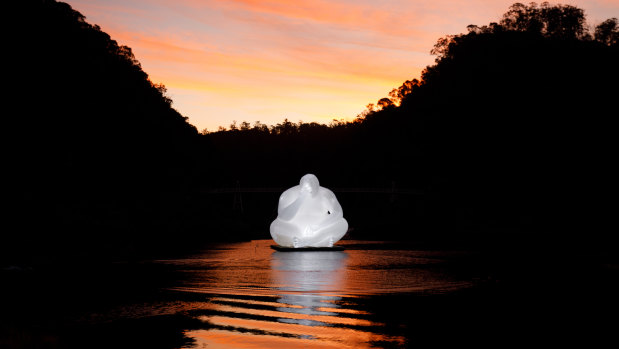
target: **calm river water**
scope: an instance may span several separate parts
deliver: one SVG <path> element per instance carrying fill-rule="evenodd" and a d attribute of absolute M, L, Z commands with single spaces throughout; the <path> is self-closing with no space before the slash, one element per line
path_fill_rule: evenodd
<path fill-rule="evenodd" d="M 441 265 L 450 252 L 440 252 L 401 249 L 382 243 L 343 241 L 344 251 L 290 252 L 273 251 L 270 246 L 273 242 L 268 239 L 248 242 L 222 245 L 205 253 L 177 260 L 162 260 L 156 262 L 172 265 L 186 275 L 182 282 L 172 290 L 200 296 L 203 301 L 187 305 L 194 309 L 207 328 L 187 331 L 186 335 L 196 341 L 192 347 L 303 348 L 309 347 L 358 348 L 375 347 L 379 345 L 404 345 L 406 338 L 397 334 L 385 334 L 385 327 L 393 328 L 400 324 L 387 323 L 389 319 L 377 319 L 377 314 L 367 307 L 369 297 L 380 295 L 418 293 L 444 293 L 472 286 L 472 281 L 445 272 Z"/>
<path fill-rule="evenodd" d="M 281 252 L 271 249 L 271 239 L 245 242 L 216 244 L 197 252 L 179 257 L 83 268 L 76 265 L 48 270 L 44 272 L 3 270 L 9 296 L 1 297 L 0 347 L 19 348 L 254 348 L 399 348 L 476 345 L 491 347 L 538 344 L 555 345 L 560 341 L 572 343 L 577 335 L 589 347 L 599 338 L 616 332 L 616 323 L 597 315 L 617 308 L 618 272 L 615 264 L 601 263 L 583 255 L 548 253 L 548 247 L 532 248 L 511 241 L 482 252 L 475 248 L 442 247 L 438 249 L 420 244 L 344 240 L 337 243 L 346 248 L 342 251 Z"/>

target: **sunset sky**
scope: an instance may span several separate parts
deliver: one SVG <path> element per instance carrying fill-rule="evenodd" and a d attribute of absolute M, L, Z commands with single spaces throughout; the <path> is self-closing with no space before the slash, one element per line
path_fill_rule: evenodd
<path fill-rule="evenodd" d="M 218 126 L 228 127 L 234 121 L 260 122 L 272 125 L 284 120 L 327 123 L 333 119 L 353 120 L 370 103 L 374 103 L 407 79 L 418 78 L 423 68 L 435 61 L 429 53 L 437 39 L 445 35 L 465 32 L 468 24 L 485 25 L 499 20 L 515 0 L 219 0 L 68 0 L 69 5 L 84 15 L 89 23 L 98 25 L 121 45 L 129 46 L 152 81 L 166 85 L 174 107 L 199 129 L 217 130 Z M 619 16 L 619 0 L 572 0 L 560 2 L 584 8 L 589 25 L 596 25 L 609 18 Z"/>

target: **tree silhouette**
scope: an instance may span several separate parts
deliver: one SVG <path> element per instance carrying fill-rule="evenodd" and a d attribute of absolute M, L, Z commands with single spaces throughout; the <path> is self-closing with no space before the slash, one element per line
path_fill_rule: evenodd
<path fill-rule="evenodd" d="M 510 7 L 509 11 L 505 13 L 500 23 L 503 28 L 507 30 L 520 31 L 543 34 L 544 36 L 565 39 L 583 39 L 588 38 L 588 31 L 583 10 L 570 5 L 550 5 L 547 1 L 538 6 L 536 3 L 532 3 L 528 6 L 521 3 L 516 3 Z"/>
<path fill-rule="evenodd" d="M 49 0 L 26 0 L 8 2 L 3 10 L 7 17 L 3 23 L 7 28 L 7 47 L 11 47 L 4 82 L 10 88 L 7 98 L 11 105 L 7 117 L 5 142 L 10 146 L 6 164 L 11 190 L 7 197 L 12 207 L 11 219 L 17 228 L 3 247 L 11 255 L 25 254 L 26 241 L 38 241 L 37 245 L 57 257 L 63 255 L 53 249 L 69 250 L 80 241 L 87 241 L 94 249 L 129 250 L 144 243 L 138 241 L 146 234 L 152 234 L 154 242 L 165 226 L 175 226 L 171 217 L 178 213 L 161 212 L 165 202 L 178 195 L 189 173 L 197 136 L 196 129 L 172 107 L 164 85 L 153 83 L 142 69 L 130 48 L 119 44 L 97 26 L 87 23 L 85 17 L 65 3 Z"/>
<path fill-rule="evenodd" d="M 274 173 L 298 176 L 310 171 L 325 173 L 328 181 L 340 184 L 345 177 L 347 184 L 387 186 L 394 182 L 425 193 L 422 198 L 411 198 L 393 209 L 403 215 L 391 219 L 413 225 L 404 228 L 419 231 L 494 231 L 504 229 L 554 231 L 566 226 L 583 227 L 599 206 L 585 204 L 597 201 L 584 188 L 595 187 L 602 191 L 608 183 L 604 163 L 609 154 L 610 128 L 604 110 L 611 110 L 614 91 L 611 87 L 617 76 L 617 48 L 611 39 L 616 31 L 616 21 L 609 20 L 598 26 L 593 37 L 589 34 L 583 11 L 573 6 L 517 3 L 511 6 L 500 22 L 481 26 L 469 25 L 466 33 L 441 37 L 432 50 L 437 63 L 424 69 L 420 80 L 409 80 L 366 109 L 355 121 L 347 123 L 332 123 L 329 127 L 285 121 L 275 126 L 258 141 L 249 143 L 231 133 L 209 134 L 215 144 L 226 144 L 218 149 L 256 149 L 258 142 L 264 151 L 283 162 L 269 164 Z M 356 207 L 364 224 L 372 224 L 362 219 L 381 209 L 365 202 L 366 207 Z M 229 164 L 238 173 L 250 173 L 255 162 L 246 167 L 242 164 Z M 416 215 L 413 224 L 409 219 L 411 214 Z M 569 212 L 570 219 L 561 218 Z"/>
<path fill-rule="evenodd" d="M 292 186 L 305 173 L 314 173 L 329 187 L 403 188 L 418 195 L 383 200 L 375 196 L 344 194 L 339 198 L 356 233 L 380 229 L 386 238 L 410 238 L 429 233 L 514 230 L 548 232 L 578 228 L 586 230 L 609 215 L 597 193 L 607 193 L 615 176 L 611 165 L 615 146 L 612 123 L 618 73 L 617 19 L 604 20 L 590 35 L 582 10 L 569 6 L 514 4 L 498 23 L 468 26 L 466 33 L 442 37 L 433 48 L 436 63 L 425 68 L 420 78 L 403 82 L 349 123 L 336 119 L 327 125 L 286 120 L 273 126 L 245 121 L 200 134 L 173 108 L 164 85 L 151 82 L 129 47 L 120 45 L 68 5 L 51 0 L 24 0 L 7 5 L 9 28 L 6 85 L 11 87 L 7 100 L 14 108 L 5 117 L 6 132 L 5 143 L 11 220 L 17 228 L 2 247 L 3 256 L 28 255 L 19 246 L 34 246 L 42 251 L 62 248 L 66 254 L 105 249 L 134 251 L 148 245 L 172 246 L 169 236 L 209 239 L 209 232 L 228 228 L 241 238 L 249 229 L 262 238 L 276 206 L 277 195 L 244 197 L 244 217 L 234 216 L 224 196 L 205 195 L 205 187 L 268 187 Z M 91 249 L 74 249 L 77 244 Z"/>
<path fill-rule="evenodd" d="M 609 46 L 616 46 L 619 41 L 619 29 L 618 22 L 617 18 L 608 19 L 600 24 L 595 28 L 595 39 L 599 42 Z"/>

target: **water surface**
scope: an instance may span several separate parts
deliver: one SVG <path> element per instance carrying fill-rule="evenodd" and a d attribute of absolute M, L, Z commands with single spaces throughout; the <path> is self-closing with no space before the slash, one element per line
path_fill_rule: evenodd
<path fill-rule="evenodd" d="M 179 299 L 190 298 L 184 310 L 203 323 L 204 328 L 188 330 L 184 334 L 193 339 L 192 347 L 302 348 L 345 348 L 400 347 L 408 343 L 401 323 L 394 323 L 389 315 L 395 309 L 385 312 L 386 317 L 372 310 L 373 298 L 394 295 L 450 293 L 473 286 L 473 280 L 448 270 L 447 260 L 464 252 L 416 250 L 382 242 L 341 241 L 345 251 L 282 252 L 271 249 L 271 239 L 239 243 L 222 244 L 201 253 L 180 259 L 159 260 L 155 262 L 168 265 L 183 273 L 178 285 L 168 289 L 179 294 Z"/>
<path fill-rule="evenodd" d="M 0 348 L 145 348 L 150 349 L 217 348 L 402 348 L 467 346 L 504 347 L 540 345 L 555 347 L 581 340 L 584 347 L 594 347 L 605 338 L 615 338 L 617 323 L 609 316 L 618 310 L 619 276 L 616 259 L 597 256 L 577 247 L 564 249 L 553 241 L 542 245 L 536 240 L 506 236 L 498 240 L 481 240 L 453 243 L 341 241 L 345 251 L 307 252 L 279 252 L 270 248 L 271 240 L 216 244 L 174 257 L 116 262 L 84 263 L 78 259 L 29 267 L 11 266 L 0 270 L 4 295 L 0 299 Z"/>

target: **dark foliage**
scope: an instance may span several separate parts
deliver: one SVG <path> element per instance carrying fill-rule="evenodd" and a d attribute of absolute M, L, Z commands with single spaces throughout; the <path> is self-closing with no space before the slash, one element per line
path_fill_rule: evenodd
<path fill-rule="evenodd" d="M 438 169 L 449 176 L 446 191 L 453 199 L 448 201 L 455 211 L 457 229 L 475 229 L 488 224 L 490 229 L 513 228 L 546 232 L 587 234 L 600 231 L 608 213 L 601 194 L 610 190 L 612 177 L 608 159 L 612 158 L 612 122 L 608 111 L 616 108 L 614 97 L 616 90 L 618 47 L 598 37 L 594 40 L 588 35 L 582 10 L 569 6 L 549 6 L 546 2 L 542 6 L 514 4 L 500 23 L 482 27 L 469 26 L 469 33 L 445 38 L 439 41 L 434 51 L 438 55 L 437 64 L 425 69 L 418 93 L 407 94 L 399 110 L 402 119 L 430 115 L 433 125 L 424 129 L 424 137 L 430 137 L 434 145 L 432 157 L 446 160 Z"/>
<path fill-rule="evenodd" d="M 530 5 L 514 4 L 499 23 L 468 27 L 468 33 L 443 37 L 435 45 L 436 63 L 426 68 L 420 80 L 405 81 L 352 122 L 335 121 L 329 125 L 286 121 L 273 126 L 243 122 L 217 132 L 200 134 L 172 107 L 164 86 L 151 83 L 128 47 L 121 46 L 68 5 L 51 0 L 26 0 L 10 3 L 5 9 L 6 78 L 8 111 L 3 115 L 9 224 L 2 246 L 2 257 L 41 256 L 52 259 L 75 255 L 131 255 L 154 248 L 173 249 L 175 243 L 187 244 L 221 235 L 235 238 L 268 237 L 268 225 L 275 215 L 278 194 L 212 194 L 212 189 L 227 187 L 291 187 L 306 173 L 313 173 L 329 188 L 393 188 L 406 191 L 405 195 L 337 193 L 356 237 L 379 230 L 382 239 L 439 238 L 466 232 L 498 233 L 504 231 L 566 233 L 607 232 L 600 226 L 610 215 L 601 198 L 611 193 L 614 140 L 612 123 L 618 74 L 617 19 L 611 18 L 589 32 L 582 10 L 571 6 Z M 234 205 L 242 198 L 243 210 Z"/>
<path fill-rule="evenodd" d="M 401 196 L 395 202 L 351 198 L 346 214 L 353 226 L 372 226 L 371 222 L 389 221 L 384 234 L 398 238 L 417 237 L 429 232 L 437 236 L 445 233 L 518 231 L 565 234 L 599 232 L 609 213 L 602 200 L 603 194 L 609 191 L 613 176 L 610 161 L 614 147 L 611 110 L 615 110 L 618 53 L 616 19 L 609 19 L 595 28 L 594 36 L 590 35 L 582 10 L 572 6 L 541 4 L 525 5 L 518 3 L 512 6 L 500 22 L 481 27 L 470 25 L 467 33 L 440 38 L 432 52 L 437 55 L 436 64 L 426 68 L 420 80 L 409 80 L 373 105 L 354 122 L 333 124 L 329 126 L 286 122 L 271 128 L 220 131 L 205 136 L 217 147 L 227 178 L 241 179 L 245 184 L 254 181 L 292 184 L 304 173 L 313 172 L 328 186 L 390 187 L 394 182 L 397 188 L 408 188 L 424 195 L 411 197 Z"/>
<path fill-rule="evenodd" d="M 4 7 L 5 45 L 8 49 L 4 83 L 8 87 L 7 110 L 3 117 L 5 172 L 7 176 L 10 230 L 4 232 L 8 241 L 2 244 L 3 254 L 21 254 L 39 248 L 47 255 L 48 249 L 55 259 L 82 244 L 97 250 L 139 244 L 144 231 L 166 224 L 160 218 L 173 214 L 163 204 L 179 194 L 192 160 L 191 149 L 195 148 L 197 132 L 171 105 L 171 100 L 165 96 L 165 86 L 151 83 L 128 47 L 119 45 L 98 27 L 87 23 L 82 15 L 67 4 L 50 0 L 13 1 Z"/>

